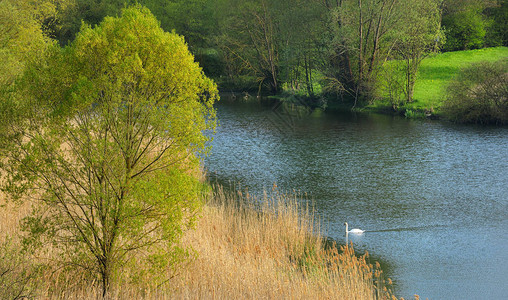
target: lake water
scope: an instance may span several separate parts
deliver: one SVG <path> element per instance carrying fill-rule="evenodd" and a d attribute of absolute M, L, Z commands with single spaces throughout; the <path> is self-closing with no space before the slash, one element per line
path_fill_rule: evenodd
<path fill-rule="evenodd" d="M 284 114 L 269 105 L 229 103 L 225 101 L 217 106 L 220 125 L 214 139 L 212 152 L 204 161 L 211 178 L 223 182 L 235 182 L 255 193 L 270 188 L 275 182 L 281 190 L 289 191 L 295 189 L 310 194 L 317 212 L 326 228 L 326 234 L 342 243 L 347 242 L 343 224 L 346 220 L 351 227 L 367 230 L 363 236 L 348 235 L 359 251 L 366 250 L 382 262 L 389 277 L 394 281 L 396 293 L 399 297 L 409 298 L 416 293 L 423 299 L 508 299 L 508 128 L 454 125 L 439 121 L 411 120 L 392 116 L 340 114 Z"/>

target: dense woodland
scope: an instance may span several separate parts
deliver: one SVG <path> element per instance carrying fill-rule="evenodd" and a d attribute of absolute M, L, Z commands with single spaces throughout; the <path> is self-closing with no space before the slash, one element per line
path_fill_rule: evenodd
<path fill-rule="evenodd" d="M 2 0 L 2 13 L 6 16 L 0 25 L 8 32 L 13 32 L 11 18 L 19 18 L 26 22 L 34 21 L 42 24 L 43 36 L 53 38 L 64 46 L 74 39 L 83 23 L 96 25 L 106 16 L 117 16 L 123 7 L 134 1 L 144 5 L 157 17 L 163 29 L 183 35 L 191 51 L 208 76 L 214 78 L 222 91 L 244 91 L 274 94 L 287 92 L 305 96 L 312 101 L 318 95 L 328 95 L 330 99 L 338 99 L 355 104 L 371 102 L 379 96 L 378 89 L 381 66 L 390 59 L 403 62 L 398 70 L 405 77 L 401 91 L 406 102 L 411 102 L 419 65 L 423 58 L 436 51 L 454 51 L 508 45 L 508 0 L 340 0 L 291 0 L 137 0 L 72 0 L 18 1 Z M 5 44 L 1 55 L 8 55 Z M 22 33 L 18 33 L 18 38 L 23 39 Z M 30 30 L 25 25 L 22 30 Z"/>

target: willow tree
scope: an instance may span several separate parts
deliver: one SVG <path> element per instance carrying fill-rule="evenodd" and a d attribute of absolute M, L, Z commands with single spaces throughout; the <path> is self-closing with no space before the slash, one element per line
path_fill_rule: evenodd
<path fill-rule="evenodd" d="M 199 205 L 199 181 L 195 178 L 199 163 L 196 153 L 206 151 L 207 136 L 203 133 L 215 127 L 215 115 L 212 105 L 218 96 L 215 84 L 206 78 L 188 50 L 182 36 L 162 31 L 157 20 L 146 8 L 136 6 L 123 10 L 121 17 L 108 17 L 94 29 L 84 25 L 73 43 L 64 49 L 54 46 L 44 63 L 32 66 L 17 87 L 19 97 L 11 110 L 19 116 L 1 121 L 9 124 L 8 138 L 2 151 L 8 177 L 5 189 L 13 197 L 30 197 L 36 204 L 34 214 L 25 220 L 29 241 L 36 243 L 53 242 L 59 251 L 62 262 L 81 268 L 98 277 L 105 295 L 113 282 L 122 279 L 124 267 L 133 266 L 137 277 L 151 270 L 156 274 L 168 275 L 173 263 L 183 257 L 177 243 L 184 229 L 191 225 Z"/>

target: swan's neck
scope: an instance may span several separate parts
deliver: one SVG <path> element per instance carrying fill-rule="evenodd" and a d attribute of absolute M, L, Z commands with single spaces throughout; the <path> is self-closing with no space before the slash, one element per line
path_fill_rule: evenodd
<path fill-rule="evenodd" d="M 349 232 L 348 229 L 348 224 L 346 222 L 345 226 L 346 224 L 346 233 Z"/>

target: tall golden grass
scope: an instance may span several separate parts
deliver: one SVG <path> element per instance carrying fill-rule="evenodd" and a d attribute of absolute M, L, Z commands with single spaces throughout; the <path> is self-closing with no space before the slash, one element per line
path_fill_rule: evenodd
<path fill-rule="evenodd" d="M 396 299 L 385 281 L 379 265 L 371 265 L 368 261 L 368 255 L 356 256 L 352 245 L 340 248 L 325 243 L 318 224 L 312 210 L 299 204 L 298 195 L 281 193 L 275 189 L 260 199 L 252 198 L 248 193 L 226 192 L 218 186 L 207 200 L 195 229 L 185 233 L 182 243 L 184 247 L 193 249 L 190 260 L 184 265 L 162 286 L 154 286 L 148 282 L 126 283 L 114 287 L 108 298 L 115 299 L 329 299 Z M 103 291 L 77 270 L 47 266 L 48 259 L 53 255 L 49 245 L 44 259 L 32 255 L 21 257 L 18 267 L 28 269 L 43 263 L 46 267 L 39 269 L 36 277 L 31 278 L 24 291 L 40 299 L 100 299 Z M 29 203 L 19 207 L 8 204 L 0 210 L 0 243 L 10 239 L 14 244 L 19 243 L 19 220 L 30 211 Z M 27 276 L 22 272 L 16 272 L 12 276 Z M 0 193 L 0 204 L 5 204 L 4 198 Z M 11 255 L 16 255 L 16 251 L 11 251 Z M 2 263 L 0 254 L 0 268 Z"/>

